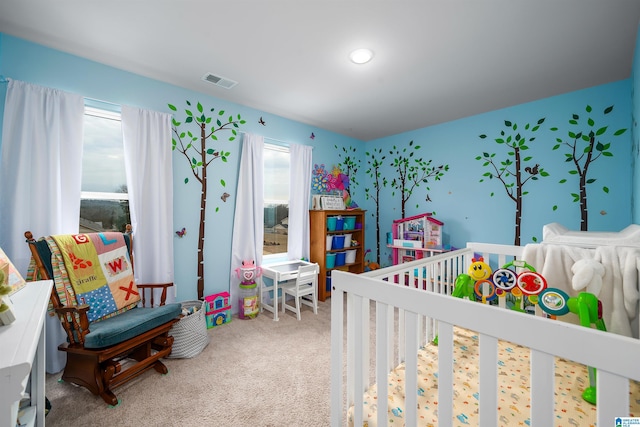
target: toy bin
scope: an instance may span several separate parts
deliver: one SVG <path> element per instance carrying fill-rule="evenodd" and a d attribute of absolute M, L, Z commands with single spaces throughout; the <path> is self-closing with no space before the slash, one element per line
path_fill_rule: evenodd
<path fill-rule="evenodd" d="M 327 253 L 326 256 L 326 268 L 329 269 L 334 268 L 335 266 L 336 254 L 334 253 Z"/>
<path fill-rule="evenodd" d="M 346 252 L 338 252 L 336 255 L 335 262 L 335 266 L 341 266 L 345 265 L 346 256 Z"/>
<path fill-rule="evenodd" d="M 171 358 L 189 358 L 197 356 L 209 343 L 205 314 L 205 309 L 206 305 L 204 301 L 186 301 L 181 303 L 182 309 L 182 316 L 178 322 L 174 323 L 169 333 L 174 339 L 171 353 L 166 357 Z"/>
<path fill-rule="evenodd" d="M 336 227 L 337 217 L 327 217 L 327 230 L 330 231 L 335 231 L 336 229 Z"/>
<path fill-rule="evenodd" d="M 352 234 L 350 233 L 345 233 L 344 236 L 344 241 L 343 248 L 347 249 L 351 247 L 351 242 Z"/>
<path fill-rule="evenodd" d="M 327 237 L 326 235 L 326 250 L 328 251 L 332 249 L 333 236 L 332 235 L 328 235 Z"/>
<path fill-rule="evenodd" d="M 345 217 L 344 218 L 344 224 L 343 229 L 346 230 L 351 230 L 355 229 L 356 217 L 354 216 L 347 216 Z"/>
<path fill-rule="evenodd" d="M 335 249 L 343 249 L 344 247 L 345 240 L 345 236 L 343 235 L 334 235 L 333 238 L 332 248 Z"/>
<path fill-rule="evenodd" d="M 351 264 L 355 263 L 357 250 L 356 249 L 352 249 L 347 251 L 346 252 L 345 259 L 345 263 L 347 264 Z"/>
<path fill-rule="evenodd" d="M 239 285 L 238 306 L 238 317 L 241 319 L 251 319 L 256 317 L 259 313 L 258 296 L 258 290 L 257 285 L 254 281 L 253 283 L 242 283 Z"/>
<path fill-rule="evenodd" d="M 343 230 L 344 226 L 344 218 L 339 216 L 336 219 L 336 225 L 335 230 L 338 231 Z"/>

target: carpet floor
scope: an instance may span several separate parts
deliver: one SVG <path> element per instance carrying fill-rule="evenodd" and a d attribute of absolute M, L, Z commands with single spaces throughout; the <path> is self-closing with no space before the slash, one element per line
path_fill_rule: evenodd
<path fill-rule="evenodd" d="M 330 422 L 330 299 L 319 303 L 318 316 L 308 307 L 303 307 L 301 322 L 289 310 L 275 323 L 271 313 L 265 311 L 254 319 L 242 320 L 235 317 L 231 322 L 208 330 L 211 342 L 197 357 L 186 359 L 165 359 L 169 371 L 168 375 L 161 375 L 152 370 L 114 390 L 121 403 L 113 408 L 85 389 L 60 381 L 61 373 L 46 376 L 46 394 L 53 407 L 45 420 L 48 426 L 109 426 L 218 426 L 299 427 L 328 426 Z"/>

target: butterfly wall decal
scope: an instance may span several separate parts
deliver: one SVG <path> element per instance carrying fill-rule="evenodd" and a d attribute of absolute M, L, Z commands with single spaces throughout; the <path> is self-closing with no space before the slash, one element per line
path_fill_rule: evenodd
<path fill-rule="evenodd" d="M 260 124 L 264 126 L 266 126 L 266 122 L 264 121 L 262 117 L 261 116 L 258 122 Z"/>
<path fill-rule="evenodd" d="M 176 235 L 181 238 L 185 236 L 183 235 L 186 235 L 186 228 L 183 227 L 181 230 L 177 231 L 176 230 Z"/>
<path fill-rule="evenodd" d="M 315 134 L 312 132 L 310 136 L 310 139 L 313 139 L 311 140 L 315 139 Z"/>
<path fill-rule="evenodd" d="M 224 202 L 226 202 L 227 198 L 230 197 L 230 194 L 225 192 L 225 193 L 222 194 L 221 199 Z"/>

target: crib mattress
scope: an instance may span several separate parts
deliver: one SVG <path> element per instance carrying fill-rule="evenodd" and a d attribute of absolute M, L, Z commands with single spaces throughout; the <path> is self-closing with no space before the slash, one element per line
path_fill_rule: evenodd
<path fill-rule="evenodd" d="M 499 389 L 498 408 L 499 426 L 530 426 L 530 352 L 528 348 L 500 340 L 498 352 L 498 385 Z M 478 389 L 478 366 L 479 358 L 478 347 L 479 339 L 475 332 L 455 327 L 454 344 L 454 426 L 478 426 Z M 555 368 L 555 402 L 556 426 L 596 426 L 596 407 L 584 401 L 581 396 L 584 389 L 589 386 L 587 367 L 556 357 Z M 438 376 L 437 346 L 429 345 L 419 351 L 418 358 L 418 419 L 421 426 L 437 426 Z M 404 383 L 405 371 L 403 363 L 389 374 L 388 425 L 403 426 L 404 400 Z M 364 396 L 364 427 L 377 427 L 377 389 L 374 385 Z M 640 384 L 631 380 L 630 389 L 630 407 L 631 416 L 640 416 Z M 349 426 L 354 427 L 353 408 L 349 408 L 348 417 Z"/>

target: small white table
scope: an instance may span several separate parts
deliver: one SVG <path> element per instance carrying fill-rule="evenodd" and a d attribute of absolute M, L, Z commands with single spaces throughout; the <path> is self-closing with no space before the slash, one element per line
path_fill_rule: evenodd
<path fill-rule="evenodd" d="M 23 396 L 29 377 L 31 386 L 30 391 L 31 405 L 22 421 L 27 421 L 27 425 L 35 425 L 41 427 L 45 425 L 45 335 L 44 322 L 53 281 L 43 281 L 31 282 L 11 296 L 16 321 L 8 325 L 0 326 L 0 342 L 2 346 L 0 353 L 0 417 L 0 426 L 15 426 L 19 402 Z"/>
<path fill-rule="evenodd" d="M 260 288 L 260 310 L 266 309 L 274 314 L 274 321 L 278 321 L 278 283 L 296 279 L 299 267 L 302 266 L 315 264 L 302 260 L 292 260 L 288 261 L 265 265 L 262 265 L 262 274 Z M 266 304 L 264 303 L 263 292 L 269 292 L 273 291 L 273 297 L 271 305 Z M 263 281 L 262 283 L 264 277 L 270 278 L 273 282 L 273 286 L 269 287 L 265 287 Z"/>

